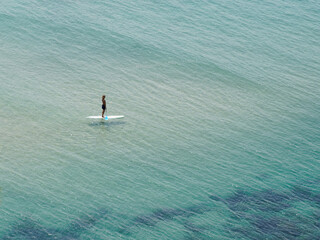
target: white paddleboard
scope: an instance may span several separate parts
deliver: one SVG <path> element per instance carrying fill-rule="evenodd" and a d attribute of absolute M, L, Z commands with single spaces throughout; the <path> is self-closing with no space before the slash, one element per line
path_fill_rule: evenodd
<path fill-rule="evenodd" d="M 123 115 L 119 115 L 115 116 L 105 116 L 103 119 L 102 116 L 89 116 L 86 118 L 95 119 L 102 119 L 106 120 L 117 119 L 125 118 L 124 117 Z"/>

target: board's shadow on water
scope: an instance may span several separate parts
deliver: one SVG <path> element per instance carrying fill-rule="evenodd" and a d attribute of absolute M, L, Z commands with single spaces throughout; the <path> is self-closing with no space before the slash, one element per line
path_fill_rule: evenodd
<path fill-rule="evenodd" d="M 115 126 L 124 125 L 127 123 L 124 121 L 109 121 L 111 122 L 105 121 L 101 121 L 97 122 L 92 122 L 87 125 L 94 127 L 97 126 L 104 126 L 108 127 Z"/>

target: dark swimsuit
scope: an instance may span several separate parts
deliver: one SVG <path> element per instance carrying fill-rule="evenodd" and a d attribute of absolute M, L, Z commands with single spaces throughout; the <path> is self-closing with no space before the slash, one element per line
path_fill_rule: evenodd
<path fill-rule="evenodd" d="M 106 106 L 104 105 L 102 105 L 102 109 L 105 110 L 106 108 Z"/>

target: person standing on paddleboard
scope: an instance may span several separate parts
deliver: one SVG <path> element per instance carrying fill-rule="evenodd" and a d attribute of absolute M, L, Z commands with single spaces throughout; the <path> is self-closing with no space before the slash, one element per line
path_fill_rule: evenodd
<path fill-rule="evenodd" d="M 104 114 L 106 110 L 106 104 L 105 95 L 103 95 L 102 98 L 102 118 L 104 118 Z"/>

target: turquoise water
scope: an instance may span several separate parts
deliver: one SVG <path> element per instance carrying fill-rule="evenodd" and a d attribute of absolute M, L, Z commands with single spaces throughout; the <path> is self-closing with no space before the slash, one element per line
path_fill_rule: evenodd
<path fill-rule="evenodd" d="M 187 1 L 162 2 L 137 0 L 132 2 L 110 1 L 38 1 L 3 0 L 0 8 L 0 239 L 320 239 L 320 93 L 320 3 L 316 1 Z M 88 120 L 85 116 L 101 114 L 101 94 L 107 95 L 108 115 L 125 115 L 125 119 L 106 122 Z"/>

